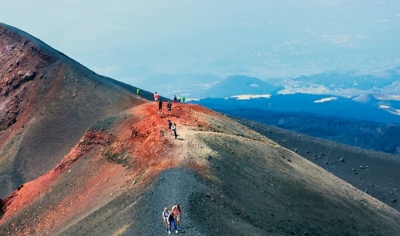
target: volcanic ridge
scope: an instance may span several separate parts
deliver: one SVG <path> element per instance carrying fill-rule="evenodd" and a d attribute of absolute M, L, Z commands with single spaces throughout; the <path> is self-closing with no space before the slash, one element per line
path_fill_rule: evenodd
<path fill-rule="evenodd" d="M 20 30 L 0 23 L 0 199 L 0 235 L 161 235 L 166 233 L 161 216 L 162 209 L 179 203 L 183 209 L 180 233 L 188 235 L 396 235 L 400 230 L 400 212 L 317 165 L 259 133 L 221 114 L 197 105 L 173 103 L 171 115 L 165 109 L 161 115 L 154 101 L 150 101 L 151 93 L 142 90 L 141 98 L 136 97 L 136 88 L 96 74 L 35 38 Z M 178 139 L 174 138 L 167 126 L 168 119 L 177 124 Z"/>

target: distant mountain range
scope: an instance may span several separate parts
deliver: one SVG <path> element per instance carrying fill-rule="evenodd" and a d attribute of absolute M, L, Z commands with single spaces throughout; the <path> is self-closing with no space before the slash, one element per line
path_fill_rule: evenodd
<path fill-rule="evenodd" d="M 347 98 L 334 96 L 303 94 L 276 94 L 266 98 L 250 99 L 242 100 L 235 98 L 224 99 L 222 98 L 209 98 L 191 102 L 203 105 L 226 114 L 251 120 L 302 133 L 368 149 L 393 153 L 400 153 L 400 140 L 396 137 L 400 131 L 400 101 L 396 100 L 391 96 L 379 96 L 375 94 L 364 95 L 353 98 Z"/>
<path fill-rule="evenodd" d="M 157 91 L 158 93 L 171 98 L 175 95 L 183 95 L 190 100 L 196 99 L 213 98 L 222 98 L 241 95 L 292 94 L 298 93 L 309 94 L 331 95 L 342 97 L 355 97 L 367 94 L 376 94 L 373 96 L 395 96 L 400 94 L 400 68 L 393 68 L 378 75 L 373 75 L 363 74 L 359 72 L 347 72 L 340 73 L 336 72 L 324 73 L 308 76 L 301 76 L 294 78 L 279 78 L 263 80 L 259 78 L 242 75 L 233 75 L 223 79 L 217 76 L 210 74 L 182 74 L 174 75 L 170 74 L 156 75 L 150 77 L 138 84 L 151 91 Z M 400 100 L 398 96 L 396 99 Z"/>
<path fill-rule="evenodd" d="M 236 76 L 231 76 L 209 88 L 205 90 L 195 93 L 191 96 L 198 97 L 221 98 L 229 97 L 237 95 L 256 94 L 273 94 L 284 88 L 281 86 L 276 86 L 272 84 L 268 83 L 257 78 L 245 76 L 238 75 Z"/>

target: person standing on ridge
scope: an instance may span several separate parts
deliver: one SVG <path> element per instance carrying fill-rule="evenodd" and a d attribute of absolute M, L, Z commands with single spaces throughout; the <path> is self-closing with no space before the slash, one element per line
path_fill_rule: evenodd
<path fill-rule="evenodd" d="M 185 103 L 186 98 L 184 97 L 186 96 L 182 96 L 182 103 Z"/>
<path fill-rule="evenodd" d="M 169 217 L 169 212 L 167 207 L 164 207 L 164 211 L 162 212 L 162 216 L 164 223 L 166 227 L 167 233 L 169 229 L 168 225 L 169 227 L 168 215 Z"/>
<path fill-rule="evenodd" d="M 138 87 L 136 91 L 137 97 L 138 98 L 140 98 L 140 89 Z"/>
<path fill-rule="evenodd" d="M 173 99 L 175 103 L 176 101 L 177 103 L 177 98 L 175 94 Z"/>
<path fill-rule="evenodd" d="M 172 131 L 174 132 L 175 139 L 177 139 L 177 135 L 178 136 L 176 132 L 176 124 L 174 123 L 172 127 Z"/>
<path fill-rule="evenodd" d="M 172 129 L 172 124 L 171 120 L 168 120 L 168 129 L 171 133 L 172 134 L 173 134 L 172 130 L 171 127 Z"/>
<path fill-rule="evenodd" d="M 181 97 L 182 96 L 178 95 L 178 100 L 179 104 L 181 101 Z"/>
<path fill-rule="evenodd" d="M 157 92 L 155 92 L 154 95 L 154 99 L 157 105 L 159 98 L 159 96 Z"/>
<path fill-rule="evenodd" d="M 169 114 L 170 116 L 171 114 L 172 103 L 169 101 L 168 102 L 167 107 Z"/>
<path fill-rule="evenodd" d="M 162 102 L 161 98 L 158 102 L 158 113 L 161 114 L 162 114 Z"/>
<path fill-rule="evenodd" d="M 171 232 L 172 224 L 174 225 L 175 232 L 178 233 L 178 229 L 176 224 L 175 221 L 175 216 L 173 212 L 171 211 L 168 216 L 169 229 L 168 234 L 172 233 Z"/>
<path fill-rule="evenodd" d="M 180 217 L 182 213 L 181 208 L 179 204 L 177 204 L 173 206 L 171 210 L 174 214 L 175 218 L 175 220 L 178 230 L 180 230 Z"/>

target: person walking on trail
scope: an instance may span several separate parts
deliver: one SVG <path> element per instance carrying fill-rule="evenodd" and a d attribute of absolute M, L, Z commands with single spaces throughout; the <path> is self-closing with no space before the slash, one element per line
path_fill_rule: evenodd
<path fill-rule="evenodd" d="M 174 123 L 172 127 L 172 131 L 174 132 L 175 139 L 177 139 L 177 135 L 178 137 L 176 130 L 176 124 Z"/>
<path fill-rule="evenodd" d="M 138 87 L 136 91 L 137 97 L 138 98 L 140 98 L 140 89 Z"/>
<path fill-rule="evenodd" d="M 161 114 L 162 114 L 162 102 L 161 98 L 158 102 L 158 113 Z"/>
<path fill-rule="evenodd" d="M 179 204 L 177 204 L 173 206 L 171 210 L 174 214 L 175 218 L 175 220 L 178 230 L 180 230 L 180 217 L 182 213 L 181 208 Z"/>
<path fill-rule="evenodd" d="M 153 98 L 154 96 L 154 99 L 157 105 L 159 98 L 159 96 L 157 92 L 155 92 Z"/>
<path fill-rule="evenodd" d="M 169 228 L 168 234 L 170 234 L 171 233 L 172 225 L 174 225 L 175 233 L 178 233 L 178 229 L 175 221 L 175 216 L 173 212 L 171 211 L 168 216 L 168 220 Z"/>
<path fill-rule="evenodd" d="M 172 135 L 173 133 L 173 132 L 171 128 L 172 128 L 172 124 L 171 120 L 168 120 L 168 129 L 171 133 Z"/>
<path fill-rule="evenodd" d="M 171 115 L 171 113 L 172 103 L 169 101 L 168 100 L 167 108 L 170 115 Z"/>
<path fill-rule="evenodd" d="M 162 212 L 162 216 L 164 223 L 166 227 L 166 231 L 168 232 L 169 230 L 169 226 L 168 217 L 170 212 L 169 212 L 167 207 L 164 207 L 164 211 Z"/>

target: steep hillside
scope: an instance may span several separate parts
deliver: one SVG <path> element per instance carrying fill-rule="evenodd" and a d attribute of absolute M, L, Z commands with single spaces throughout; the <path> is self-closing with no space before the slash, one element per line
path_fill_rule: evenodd
<path fill-rule="evenodd" d="M 305 135 L 291 131 L 247 120 L 234 118 L 239 122 L 262 134 L 286 148 L 295 152 L 315 164 L 320 166 L 340 178 L 394 208 L 400 211 L 400 184 L 398 180 L 400 176 L 398 169 L 400 169 L 400 156 L 382 152 L 378 152 L 364 149 Z"/>
<path fill-rule="evenodd" d="M 172 115 L 158 114 L 153 101 L 127 110 L 93 125 L 65 158 L 52 170 L 35 180 L 25 184 L 3 201 L 3 215 L 0 221 L 0 234 L 31 235 L 157 235 L 166 233 L 161 217 L 162 207 L 179 203 L 183 206 L 182 233 L 189 235 L 395 235 L 400 229 L 400 216 L 399 212 L 334 176 L 328 172 L 255 132 L 219 114 L 196 105 L 174 104 Z M 175 140 L 166 127 L 168 118 L 177 124 L 179 137 Z"/>
<path fill-rule="evenodd" d="M 10 26 L 0 23 L 0 198 L 6 197 L 21 184 L 39 177 L 55 166 L 70 150 L 82 136 L 85 131 L 91 124 L 99 119 L 104 118 L 135 105 L 141 104 L 142 101 L 133 96 L 128 87 L 114 80 L 97 75 L 73 60 L 26 33 Z M 145 96 L 150 97 L 149 93 L 143 92 Z"/>

